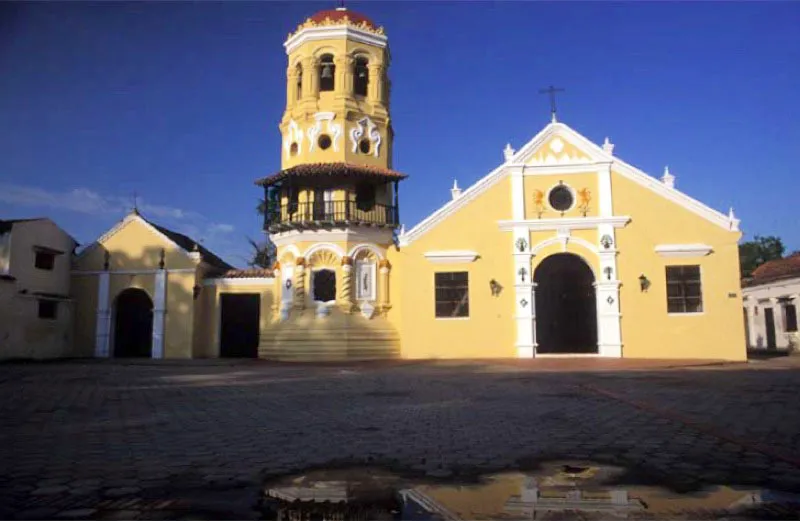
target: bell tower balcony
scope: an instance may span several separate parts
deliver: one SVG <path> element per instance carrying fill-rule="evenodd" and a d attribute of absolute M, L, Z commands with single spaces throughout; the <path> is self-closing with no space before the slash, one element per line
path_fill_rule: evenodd
<path fill-rule="evenodd" d="M 330 228 L 368 227 L 393 229 L 399 226 L 399 181 L 405 178 L 404 174 L 383 168 L 343 163 L 318 163 L 299 165 L 282 170 L 255 183 L 265 188 L 264 202 L 264 230 L 269 233 L 278 233 L 291 230 Z"/>

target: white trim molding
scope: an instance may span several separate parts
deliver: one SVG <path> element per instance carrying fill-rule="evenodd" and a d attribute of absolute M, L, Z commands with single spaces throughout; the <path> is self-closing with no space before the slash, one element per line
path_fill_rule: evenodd
<path fill-rule="evenodd" d="M 166 270 L 159 270 L 155 277 L 154 293 L 153 322 L 151 358 L 156 359 L 160 359 L 164 358 L 164 343 L 165 323 L 166 303 L 166 295 L 167 275 Z"/>
<path fill-rule="evenodd" d="M 333 242 L 366 243 L 378 244 L 390 242 L 393 232 L 388 229 L 375 229 L 367 228 L 361 229 L 334 228 L 327 230 L 305 230 L 301 229 L 282 232 L 271 235 L 271 239 L 276 246 L 285 247 L 285 251 L 294 246 L 295 250 L 292 250 L 296 257 L 301 256 L 299 251 L 294 244 L 296 242 Z"/>
<path fill-rule="evenodd" d="M 384 35 L 378 34 L 360 29 L 345 24 L 334 26 L 310 27 L 302 29 L 287 39 L 284 44 L 287 55 L 292 53 L 300 46 L 309 41 L 328 40 L 348 40 L 383 48 L 387 46 L 388 38 Z"/>
<path fill-rule="evenodd" d="M 363 243 L 354 245 L 347 254 L 348 257 L 353 258 L 362 250 L 367 250 L 373 253 L 379 260 L 383 260 L 384 256 L 381 250 L 377 245 L 373 244 Z"/>
<path fill-rule="evenodd" d="M 462 264 L 474 262 L 478 257 L 478 253 L 473 251 L 463 250 L 442 250 L 440 251 L 430 251 L 423 254 L 430 262 L 440 264 Z"/>
<path fill-rule="evenodd" d="M 661 244 L 656 246 L 655 247 L 655 252 L 662 257 L 696 257 L 709 255 L 713 250 L 712 246 L 704 244 Z"/>
<path fill-rule="evenodd" d="M 109 282 L 110 278 L 108 272 L 102 272 L 98 278 L 98 291 L 96 315 L 96 332 L 94 356 L 100 358 L 108 358 L 110 355 L 110 342 L 109 340 L 111 328 L 111 310 L 109 306 Z"/>
<path fill-rule="evenodd" d="M 223 278 L 207 279 L 203 281 L 203 286 L 254 286 L 261 287 L 259 286 L 269 287 L 274 285 L 275 277 L 245 277 L 243 278 Z"/>
<path fill-rule="evenodd" d="M 564 218 L 520 220 L 519 221 L 509 220 L 498 221 L 498 225 L 501 231 L 513 231 L 515 227 L 524 227 L 531 231 L 552 230 L 558 230 L 593 229 L 604 224 L 610 225 L 614 228 L 621 228 L 627 225 L 631 220 L 631 216 L 615 216 L 613 217 L 586 217 Z"/>

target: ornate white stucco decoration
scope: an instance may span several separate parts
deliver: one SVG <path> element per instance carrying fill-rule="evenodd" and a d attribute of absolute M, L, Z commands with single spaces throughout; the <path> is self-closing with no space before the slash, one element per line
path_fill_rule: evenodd
<path fill-rule="evenodd" d="M 674 188 L 675 180 L 675 176 L 670 173 L 668 166 L 665 166 L 664 172 L 661 178 L 662 182 L 670 188 Z"/>
<path fill-rule="evenodd" d="M 605 152 L 609 154 L 613 154 L 614 149 L 615 145 L 612 143 L 608 137 L 606 137 L 602 146 L 602 148 Z"/>
<path fill-rule="evenodd" d="M 372 152 L 375 157 L 379 157 L 379 148 L 382 140 L 376 125 L 371 120 L 369 117 L 365 117 L 357 122 L 357 126 L 352 128 L 350 131 L 350 137 L 352 144 L 352 152 L 355 153 L 358 151 L 358 145 L 362 138 L 366 137 L 371 143 Z"/>
<path fill-rule="evenodd" d="M 454 180 L 453 186 L 451 189 L 451 193 L 452 199 L 456 199 L 461 196 L 462 191 L 460 187 L 458 186 L 457 181 L 458 180 Z"/>
<path fill-rule="evenodd" d="M 375 308 L 371 303 L 367 301 L 360 304 L 360 309 L 361 313 L 365 318 L 370 319 L 374 316 Z"/>
<path fill-rule="evenodd" d="M 506 160 L 507 161 L 511 159 L 515 153 L 514 147 L 513 149 L 510 144 L 511 143 L 507 143 L 507 144 L 503 151 L 505 161 Z"/>
<path fill-rule="evenodd" d="M 311 127 L 306 131 L 310 142 L 309 147 L 309 152 L 313 151 L 317 141 L 317 137 L 322 133 L 323 127 L 322 123 L 326 121 L 326 132 L 330 135 L 334 152 L 338 152 L 339 148 L 339 139 L 343 130 L 342 125 L 334 122 L 335 116 L 335 112 L 319 112 L 314 115 L 316 121 L 315 125 Z"/>
<path fill-rule="evenodd" d="M 291 147 L 292 143 L 297 143 L 297 153 L 300 154 L 302 150 L 303 133 L 298 124 L 294 120 L 290 120 L 285 138 L 283 143 L 286 156 L 290 154 Z"/>
<path fill-rule="evenodd" d="M 586 155 L 579 152 L 570 152 L 566 147 L 566 142 L 559 137 L 555 137 L 542 151 L 541 156 L 532 158 L 529 164 L 535 166 L 550 165 L 573 164 L 585 164 L 592 161 Z"/>
<path fill-rule="evenodd" d="M 564 147 L 564 142 L 559 138 L 555 138 L 550 142 L 549 147 L 555 154 L 560 154 Z"/>

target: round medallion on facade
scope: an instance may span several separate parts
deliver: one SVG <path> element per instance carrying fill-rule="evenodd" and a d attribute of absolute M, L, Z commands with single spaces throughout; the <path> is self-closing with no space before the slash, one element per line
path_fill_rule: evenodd
<path fill-rule="evenodd" d="M 575 200 L 571 189 L 567 186 L 563 184 L 559 184 L 550 190 L 548 197 L 548 201 L 551 207 L 556 211 L 565 212 L 572 208 Z"/>

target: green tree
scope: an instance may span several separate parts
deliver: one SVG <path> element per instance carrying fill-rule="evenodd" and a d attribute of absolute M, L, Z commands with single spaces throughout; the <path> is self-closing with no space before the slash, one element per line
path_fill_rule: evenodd
<path fill-rule="evenodd" d="M 756 268 L 768 261 L 782 258 L 785 248 L 780 238 L 775 236 L 755 236 L 754 240 L 743 243 L 739 245 L 739 251 L 741 271 L 743 277 L 749 277 Z"/>
<path fill-rule="evenodd" d="M 252 251 L 250 259 L 248 262 L 249 267 L 270 268 L 274 265 L 276 259 L 277 249 L 267 232 L 264 241 L 256 241 L 248 236 L 247 240 L 251 247 Z M 271 213 L 277 202 L 273 200 L 260 199 L 257 208 L 257 213 L 261 216 Z"/>

